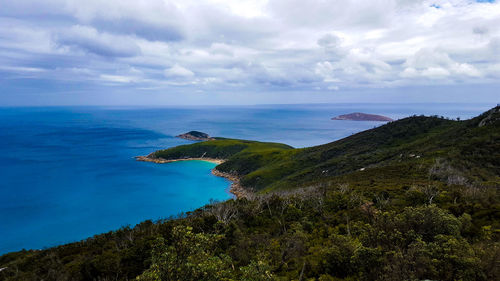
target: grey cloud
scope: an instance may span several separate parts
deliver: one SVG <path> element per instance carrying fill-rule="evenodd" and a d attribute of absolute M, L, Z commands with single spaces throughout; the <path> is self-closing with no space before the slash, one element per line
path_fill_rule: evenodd
<path fill-rule="evenodd" d="M 279 68 L 273 68 L 267 67 L 261 64 L 258 64 L 246 69 L 246 71 L 250 71 L 252 80 L 258 84 L 267 85 L 274 87 L 297 87 L 305 85 L 310 85 L 315 82 L 320 82 L 320 80 L 307 66 L 303 65 L 295 65 L 291 67 L 286 70 Z"/>
<path fill-rule="evenodd" d="M 234 55 L 234 53 L 230 45 L 219 43 L 213 43 L 210 48 L 210 52 L 215 55 L 221 55 L 231 57 L 235 56 Z"/>
<path fill-rule="evenodd" d="M 275 15 L 293 25 L 316 27 L 337 27 L 337 28 L 356 25 L 364 28 L 385 25 L 390 23 L 390 17 L 386 16 L 394 11 L 397 1 L 373 0 L 335 0 L 331 1 L 315 0 L 306 1 L 296 0 L 276 0 L 269 2 L 269 10 Z"/>
<path fill-rule="evenodd" d="M 169 24 L 155 24 L 134 19 L 124 19 L 104 20 L 100 19 L 93 22 L 93 24 L 101 30 L 122 35 L 134 35 L 152 41 L 157 41 L 174 42 L 184 40 L 184 35 L 180 28 Z"/>
<path fill-rule="evenodd" d="M 338 47 L 341 41 L 339 37 L 332 34 L 327 34 L 319 39 L 318 38 L 317 44 L 322 47 L 327 48 L 334 48 Z"/>
<path fill-rule="evenodd" d="M 490 49 L 498 55 L 500 52 L 500 37 L 495 37 L 490 40 L 489 45 Z"/>
<path fill-rule="evenodd" d="M 489 31 L 487 27 L 482 26 L 480 27 L 478 26 L 473 28 L 473 33 L 476 34 L 483 35 L 488 33 Z"/>
<path fill-rule="evenodd" d="M 339 60 L 347 54 L 347 50 L 346 50 L 341 46 L 341 42 L 342 42 L 341 38 L 333 34 L 327 34 L 318 39 L 317 44 L 324 49 L 325 53 L 326 53 L 327 57 L 324 58 L 327 59 L 331 61 L 335 60 Z"/>
<path fill-rule="evenodd" d="M 139 55 L 141 51 L 140 47 L 136 44 L 134 40 L 126 37 L 122 37 L 105 33 L 101 33 L 91 27 L 77 25 L 56 35 L 55 40 L 59 45 L 64 46 L 75 47 L 82 50 L 99 55 L 107 57 L 129 57 Z"/>
<path fill-rule="evenodd" d="M 302 89 L 306 90 L 360 87 L 382 87 L 444 82 L 449 83 L 481 83 L 499 71 L 500 29 L 486 28 L 500 24 L 500 3 L 492 3 L 488 8 L 467 0 L 452 1 L 438 9 L 431 8 L 427 0 L 381 0 L 311 1 L 285 0 L 226 2 L 206 0 L 185 0 L 181 1 L 155 0 L 148 1 L 114 0 L 105 1 L 47 0 L 43 3 L 35 0 L 17 0 L 3 4 L 0 14 L 17 20 L 8 26 L 0 23 L 0 62 L 5 62 L 4 72 L 26 71 L 42 68 L 49 71 L 29 73 L 49 79 L 80 79 L 89 83 L 125 84 L 147 88 L 168 89 L 172 84 L 187 91 L 208 89 L 225 91 L 229 88 L 269 90 Z M 24 68 L 15 68 L 16 64 Z"/>
<path fill-rule="evenodd" d="M 31 0 L 20 0 L 16 1 L 7 1 L 7 3 L 2 3 L 2 9 L 0 9 L 0 15 L 19 18 L 23 18 L 30 21 L 42 21 L 45 25 L 48 18 L 52 22 L 63 21 L 75 24 L 90 25 L 100 30 L 125 35 L 135 35 L 149 40 L 178 41 L 185 38 L 179 24 L 183 20 L 176 9 L 174 5 L 169 5 L 163 4 L 163 1 L 152 1 L 145 5 L 136 5 L 136 9 L 133 7 L 126 9 L 120 9 L 120 4 L 127 4 L 123 6 L 130 6 L 131 1 L 107 1 L 104 3 L 97 1 L 88 1 L 88 3 L 81 3 L 80 1 L 66 0 L 47 0 L 43 1 Z M 112 11 L 113 7 L 117 11 Z"/>
<path fill-rule="evenodd" d="M 190 22 L 190 36 L 193 43 L 204 46 L 210 46 L 214 41 L 220 43 L 242 45 L 249 47 L 263 48 L 269 41 L 277 37 L 281 31 L 279 23 L 269 18 L 249 18 L 239 17 L 235 15 L 229 14 L 225 11 L 217 7 L 200 4 L 199 10 L 193 11 L 194 20 Z"/>

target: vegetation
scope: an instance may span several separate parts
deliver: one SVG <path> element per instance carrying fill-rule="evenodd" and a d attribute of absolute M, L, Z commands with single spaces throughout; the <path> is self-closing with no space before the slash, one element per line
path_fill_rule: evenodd
<path fill-rule="evenodd" d="M 127 227 L 78 242 L 39 251 L 23 251 L 0 256 L 0 280 L 399 280 L 500 280 L 500 162 L 500 107 L 473 119 L 464 121 L 453 121 L 435 117 L 413 117 L 394 122 L 329 144 L 305 149 L 293 149 L 285 145 L 221 139 L 156 152 L 152 157 L 173 158 L 203 156 L 229 159 L 216 169 L 240 175 L 245 186 L 252 187 L 258 191 L 254 196 L 223 202 L 215 202 L 185 215 L 156 222 L 146 221 L 132 228 Z"/>
<path fill-rule="evenodd" d="M 259 142 L 255 141 L 241 140 L 221 138 L 217 138 L 214 140 L 185 145 L 178 146 L 164 150 L 157 151 L 148 156 L 152 158 L 161 158 L 169 160 L 171 159 L 194 158 L 206 157 L 220 159 L 226 159 L 241 154 L 257 154 L 276 153 L 280 151 L 293 149 L 292 147 L 284 144 Z"/>
<path fill-rule="evenodd" d="M 200 138 L 209 138 L 209 135 L 205 133 L 197 131 L 191 131 L 185 134 Z"/>
<path fill-rule="evenodd" d="M 323 145 L 301 149 L 297 149 L 281 144 L 218 138 L 212 141 L 180 146 L 155 152 L 150 156 L 168 159 L 195 157 L 223 158 L 229 160 L 216 167 L 220 171 L 240 175 L 242 185 L 250 189 L 268 191 L 297 188 L 335 179 L 343 175 L 347 175 L 344 181 L 364 181 L 368 178 L 376 177 L 380 179 L 387 178 L 381 183 L 384 189 L 386 184 L 399 186 L 403 180 L 407 185 L 426 182 L 429 176 L 429 171 L 433 169 L 432 177 L 450 181 L 463 181 L 463 184 L 471 184 L 485 186 L 497 186 L 500 181 L 500 131 L 498 119 L 500 115 L 498 107 L 474 119 L 463 121 L 454 121 L 436 117 L 413 116 L 370 130 L 362 132 L 341 140 Z M 494 120 L 486 126 L 479 126 L 483 120 Z"/>

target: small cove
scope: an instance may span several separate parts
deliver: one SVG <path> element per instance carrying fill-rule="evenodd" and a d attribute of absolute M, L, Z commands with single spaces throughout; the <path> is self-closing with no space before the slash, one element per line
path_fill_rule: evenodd
<path fill-rule="evenodd" d="M 207 204 L 211 200 L 225 200 L 232 197 L 228 192 L 230 182 L 223 178 L 212 175 L 211 170 L 216 164 L 204 161 L 182 161 L 165 164 L 148 163 L 136 161 L 134 156 L 145 155 L 156 150 L 191 143 L 173 136 L 191 130 L 201 130 L 214 136 L 282 142 L 298 147 L 310 146 L 328 142 L 383 124 L 378 122 L 331 121 L 331 117 L 344 113 L 357 111 L 383 114 L 395 118 L 421 113 L 467 118 L 488 109 L 489 105 L 454 106 L 441 104 L 436 106 L 430 105 L 352 105 L 229 107 L 173 108 L 108 108 L 94 107 L 0 108 L 0 253 L 26 249 L 39 249 L 79 240 L 128 225 L 132 226 L 145 220 L 155 220 L 190 211 Z"/>

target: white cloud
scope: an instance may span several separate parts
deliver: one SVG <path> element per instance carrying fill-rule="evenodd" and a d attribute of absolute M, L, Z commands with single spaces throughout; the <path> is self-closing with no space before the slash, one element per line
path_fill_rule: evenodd
<path fill-rule="evenodd" d="M 36 0 L 3 1 L 0 13 L 0 72 L 15 75 L 24 72 L 41 79 L 108 82 L 112 85 L 128 84 L 129 87 L 167 89 L 172 86 L 183 87 L 187 90 L 231 91 L 235 88 L 263 91 L 285 90 L 316 91 L 329 91 L 341 88 L 414 86 L 428 83 L 459 84 L 472 84 L 498 82 L 500 59 L 500 29 L 493 27 L 500 26 L 500 2 L 482 3 L 466 0 L 308 0 L 254 0 L 234 1 L 212 0 L 152 0 L 148 1 L 116 0 L 103 1 L 51 0 L 41 2 Z M 28 71 L 41 68 L 45 71 Z"/>
<path fill-rule="evenodd" d="M 165 70 L 164 73 L 167 78 L 187 78 L 192 77 L 195 75 L 192 71 L 177 64 L 174 65 L 174 66 Z"/>
<path fill-rule="evenodd" d="M 338 82 L 339 80 L 334 77 L 333 73 L 336 68 L 328 61 L 324 61 L 322 62 L 318 62 L 316 65 L 315 69 L 315 73 L 323 78 L 325 82 Z"/>
<path fill-rule="evenodd" d="M 418 71 L 414 68 L 410 67 L 406 68 L 400 74 L 401 77 L 406 78 L 411 78 L 418 77 L 419 75 Z"/>
<path fill-rule="evenodd" d="M 129 83 L 134 81 L 134 79 L 135 78 L 131 77 L 116 75 L 111 75 L 103 74 L 99 77 L 104 81 L 122 83 Z"/>
<path fill-rule="evenodd" d="M 7 66 L 0 66 L 0 70 L 16 72 L 23 73 L 31 73 L 42 72 L 46 71 L 46 69 L 33 67 L 25 67 Z"/>
<path fill-rule="evenodd" d="M 481 76 L 481 74 L 479 70 L 478 70 L 473 66 L 469 64 L 466 63 L 458 64 L 459 63 L 455 64 L 453 70 L 455 73 L 460 75 L 460 74 L 468 76 L 477 77 Z"/>
<path fill-rule="evenodd" d="M 431 79 L 440 79 L 446 77 L 450 75 L 450 72 L 447 70 L 441 67 L 428 67 L 422 71 L 422 75 Z"/>

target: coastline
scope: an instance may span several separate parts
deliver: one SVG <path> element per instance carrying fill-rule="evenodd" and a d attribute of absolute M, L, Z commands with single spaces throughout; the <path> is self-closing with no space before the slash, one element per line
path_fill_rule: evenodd
<path fill-rule="evenodd" d="M 231 183 L 229 190 L 230 193 L 234 195 L 237 199 L 246 198 L 250 197 L 251 192 L 242 187 L 240 183 L 240 177 L 236 175 L 219 171 L 215 167 L 211 171 L 212 174 L 216 176 L 221 177 L 228 179 Z M 171 159 L 169 160 L 161 158 L 151 158 L 147 156 L 135 156 L 136 161 L 149 162 L 160 164 L 182 161 L 190 161 L 194 160 L 205 161 L 217 164 L 221 164 L 225 162 L 225 159 L 207 158 L 189 158 Z"/>
<path fill-rule="evenodd" d="M 207 158 L 189 158 L 171 159 L 169 160 L 161 158 L 151 158 L 147 156 L 137 156 L 134 158 L 138 161 L 147 162 L 151 162 L 159 164 L 169 163 L 173 162 L 184 161 L 193 161 L 191 160 L 205 161 L 217 164 L 221 164 L 226 161 L 225 159 Z"/>
<path fill-rule="evenodd" d="M 232 194 L 238 199 L 246 198 L 250 198 L 251 192 L 246 189 L 241 185 L 239 176 L 233 174 L 222 172 L 215 168 L 213 169 L 212 170 L 212 174 L 216 176 L 221 177 L 228 179 L 231 183 L 229 191 Z"/>

